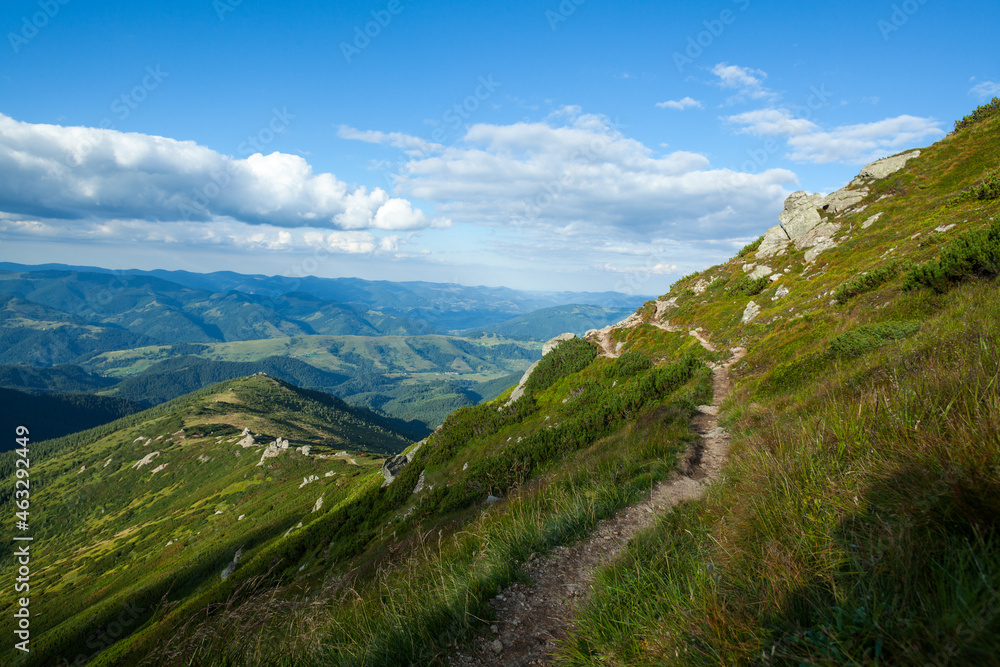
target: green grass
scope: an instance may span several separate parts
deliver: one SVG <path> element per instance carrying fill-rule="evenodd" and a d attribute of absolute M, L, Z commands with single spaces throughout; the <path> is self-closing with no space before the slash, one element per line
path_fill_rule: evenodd
<path fill-rule="evenodd" d="M 1000 526 L 1000 437 L 994 425 L 1000 420 L 1000 367 L 995 352 L 1000 342 L 1000 291 L 994 282 L 960 288 L 947 307 L 927 320 L 918 335 L 847 365 L 826 367 L 781 412 L 738 395 L 726 405 L 737 440 L 726 479 L 705 502 L 665 517 L 655 530 L 632 543 L 625 557 L 602 574 L 577 629 L 561 648 L 566 664 L 745 664 L 765 656 L 778 664 L 964 664 L 1000 651 Z"/>

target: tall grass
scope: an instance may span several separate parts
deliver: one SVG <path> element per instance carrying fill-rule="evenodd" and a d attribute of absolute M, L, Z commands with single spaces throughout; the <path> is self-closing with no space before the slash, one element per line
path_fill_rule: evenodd
<path fill-rule="evenodd" d="M 653 531 L 633 543 L 622 560 L 605 571 L 572 636 L 560 648 L 565 664 L 772 664 L 843 665 L 894 664 L 990 664 L 1000 653 L 1000 357 L 1000 290 L 994 282 L 957 288 L 948 308 L 926 321 L 918 335 L 868 353 L 850 364 L 831 364 L 777 412 L 745 400 L 749 386 L 728 407 L 736 441 L 726 480 L 705 501 L 666 516 Z"/>

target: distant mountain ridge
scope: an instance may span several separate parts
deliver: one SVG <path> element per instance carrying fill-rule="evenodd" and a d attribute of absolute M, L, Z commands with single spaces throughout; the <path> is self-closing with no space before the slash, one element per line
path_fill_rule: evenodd
<path fill-rule="evenodd" d="M 612 292 L 576 292 L 524 291 L 503 287 L 474 286 L 420 281 L 399 282 L 366 280 L 357 278 L 325 278 L 310 276 L 299 278 L 280 276 L 248 275 L 225 271 L 202 274 L 185 271 L 151 270 L 112 270 L 98 267 L 49 264 L 33 266 L 0 261 L 0 271 L 15 273 L 35 273 L 49 271 L 112 275 L 118 280 L 107 283 L 111 293 L 127 289 L 133 278 L 150 278 L 195 290 L 222 293 L 236 292 L 255 297 L 258 304 L 271 300 L 280 301 L 294 294 L 309 295 L 327 302 L 379 311 L 387 315 L 420 321 L 438 330 L 452 332 L 483 327 L 542 309 L 573 304 L 582 304 L 612 309 L 634 309 L 650 297 Z"/>

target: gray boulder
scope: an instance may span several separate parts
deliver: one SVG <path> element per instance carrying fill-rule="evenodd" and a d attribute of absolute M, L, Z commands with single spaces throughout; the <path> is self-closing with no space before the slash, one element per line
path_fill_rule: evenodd
<path fill-rule="evenodd" d="M 745 308 L 742 318 L 742 323 L 747 323 L 758 317 L 761 311 L 760 306 L 751 300 Z"/>
<path fill-rule="evenodd" d="M 869 164 L 864 167 L 858 175 L 858 179 L 881 179 L 903 168 L 908 161 L 917 157 L 921 154 L 921 150 L 914 150 L 903 154 L 882 159 Z"/>
<path fill-rule="evenodd" d="M 399 455 L 386 459 L 383 463 L 381 471 L 384 477 L 384 481 L 381 487 L 385 487 L 393 482 L 400 472 L 411 460 L 405 455 Z"/>

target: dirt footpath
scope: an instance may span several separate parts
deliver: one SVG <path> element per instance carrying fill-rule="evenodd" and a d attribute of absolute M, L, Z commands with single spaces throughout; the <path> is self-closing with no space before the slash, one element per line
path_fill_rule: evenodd
<path fill-rule="evenodd" d="M 593 533 L 582 543 L 569 547 L 556 547 L 548 557 L 532 559 L 524 567 L 534 584 L 530 586 L 515 584 L 505 590 L 492 601 L 497 619 L 490 629 L 476 638 L 471 651 L 464 650 L 451 655 L 450 665 L 498 665 L 514 667 L 522 665 L 546 665 L 558 639 L 564 636 L 571 625 L 578 604 L 587 595 L 593 575 L 598 568 L 616 559 L 629 541 L 640 531 L 653 525 L 657 517 L 681 501 L 700 498 L 709 482 L 719 475 L 729 450 L 729 435 L 718 425 L 720 405 L 732 388 L 727 370 L 747 352 L 741 348 L 733 348 L 730 360 L 713 368 L 713 405 L 699 406 L 693 425 L 702 438 L 682 455 L 680 470 L 655 486 L 647 500 L 624 509 L 610 519 L 600 522 Z M 708 350 L 715 350 L 698 332 L 691 332 Z"/>

